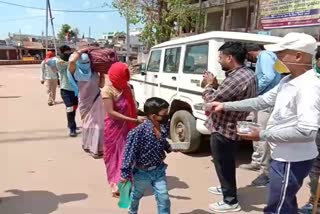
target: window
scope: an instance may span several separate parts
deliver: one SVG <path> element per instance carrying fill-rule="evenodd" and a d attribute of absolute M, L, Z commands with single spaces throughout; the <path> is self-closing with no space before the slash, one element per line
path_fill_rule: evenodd
<path fill-rule="evenodd" d="M 153 52 L 152 50 L 150 57 L 147 69 L 147 71 L 154 72 L 159 72 L 160 67 L 161 55 L 161 50 L 154 50 Z"/>
<path fill-rule="evenodd" d="M 165 52 L 164 68 L 164 72 L 169 73 L 178 73 L 180 61 L 181 49 L 180 47 L 177 48 L 167 49 Z"/>
<path fill-rule="evenodd" d="M 192 73 L 201 74 L 208 69 L 208 43 L 201 43 L 203 44 L 188 45 L 186 48 L 186 54 L 184 62 L 184 70 L 183 68 L 184 73 Z"/>

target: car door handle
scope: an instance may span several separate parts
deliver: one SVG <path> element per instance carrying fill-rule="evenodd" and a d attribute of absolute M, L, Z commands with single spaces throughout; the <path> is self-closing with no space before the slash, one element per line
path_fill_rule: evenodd
<path fill-rule="evenodd" d="M 172 77 L 171 79 L 175 81 L 177 80 L 177 77 Z"/>
<path fill-rule="evenodd" d="M 158 78 L 158 75 L 154 75 L 155 78 Z"/>

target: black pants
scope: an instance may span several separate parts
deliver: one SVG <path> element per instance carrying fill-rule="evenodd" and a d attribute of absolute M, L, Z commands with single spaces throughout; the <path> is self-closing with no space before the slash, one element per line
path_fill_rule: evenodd
<path fill-rule="evenodd" d="M 62 89 L 61 90 L 61 96 L 66 106 L 67 118 L 68 123 L 68 127 L 71 131 L 75 131 L 77 127 L 75 119 L 76 115 L 76 111 L 78 104 L 78 97 L 76 97 L 74 92 Z"/>
<path fill-rule="evenodd" d="M 213 159 L 217 175 L 220 182 L 223 194 L 224 202 L 230 205 L 238 203 L 237 196 L 236 173 L 236 165 L 235 160 L 237 148 L 237 142 L 229 139 L 218 133 L 213 133 L 211 136 L 211 152 Z"/>

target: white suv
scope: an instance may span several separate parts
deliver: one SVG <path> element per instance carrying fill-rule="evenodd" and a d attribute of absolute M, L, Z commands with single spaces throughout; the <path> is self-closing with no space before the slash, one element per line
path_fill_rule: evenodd
<path fill-rule="evenodd" d="M 171 140 L 174 142 L 189 142 L 190 146 L 187 152 L 192 152 L 198 149 L 200 144 L 201 134 L 207 135 L 210 134 L 204 125 L 206 117 L 202 107 L 203 106 L 201 82 L 204 71 L 208 70 L 214 73 L 221 82 L 225 77 L 218 60 L 218 49 L 227 41 L 238 41 L 244 43 L 252 43 L 263 44 L 276 43 L 281 38 L 272 36 L 235 32 L 210 32 L 202 34 L 174 40 L 157 45 L 152 48 L 150 52 L 147 64 L 141 66 L 140 73 L 132 76 L 131 83 L 133 85 L 137 102 L 142 110 L 144 104 L 147 99 L 151 97 L 160 97 L 166 100 L 170 103 L 171 127 Z"/>

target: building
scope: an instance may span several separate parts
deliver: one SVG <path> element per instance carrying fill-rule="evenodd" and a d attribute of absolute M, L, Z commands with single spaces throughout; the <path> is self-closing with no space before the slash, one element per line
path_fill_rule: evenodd
<path fill-rule="evenodd" d="M 190 27 L 183 31 L 189 35 L 195 32 L 198 33 L 212 31 L 234 31 L 260 33 L 278 36 L 283 36 L 289 32 L 303 32 L 314 36 L 318 40 L 320 40 L 320 2 L 312 0 L 303 0 L 292 2 L 289 5 L 287 1 L 247 0 L 192 0 L 191 5 L 194 8 L 204 15 L 203 23 L 199 23 L 195 26 Z"/>
<path fill-rule="evenodd" d="M 218 31 L 222 30 L 231 31 L 239 31 L 246 32 L 255 31 L 257 28 L 258 13 L 259 8 L 257 7 L 259 0 L 199 0 L 194 0 L 192 6 L 200 11 L 204 14 L 204 21 L 200 26 L 196 26 L 196 28 L 199 28 L 198 32 Z"/>
<path fill-rule="evenodd" d="M 7 40 L 0 40 L 0 60 L 15 60 L 19 59 L 19 50 L 15 47 L 11 45 L 10 45 L 5 41 Z"/>

